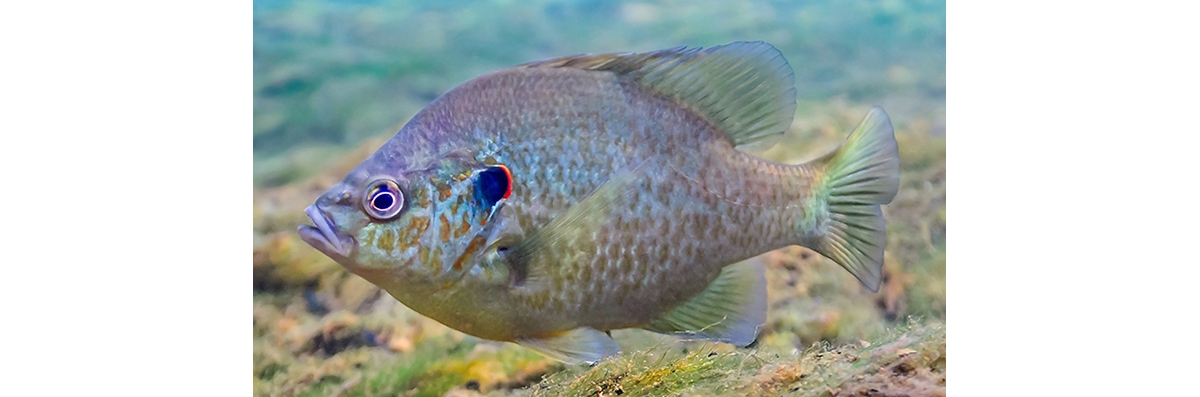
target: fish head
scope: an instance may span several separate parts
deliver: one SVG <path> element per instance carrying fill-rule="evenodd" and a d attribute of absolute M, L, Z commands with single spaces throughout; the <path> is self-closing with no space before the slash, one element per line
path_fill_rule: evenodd
<path fill-rule="evenodd" d="M 490 234 L 489 223 L 511 191 L 511 174 L 502 166 L 487 166 L 469 156 L 445 155 L 400 167 L 388 164 L 388 156 L 376 153 L 323 194 L 306 211 L 313 224 L 300 226 L 298 232 L 303 240 L 330 257 L 352 272 L 390 291 L 401 290 L 416 292 L 433 284 L 442 285 L 460 279 L 472 266 L 484 250 Z"/>

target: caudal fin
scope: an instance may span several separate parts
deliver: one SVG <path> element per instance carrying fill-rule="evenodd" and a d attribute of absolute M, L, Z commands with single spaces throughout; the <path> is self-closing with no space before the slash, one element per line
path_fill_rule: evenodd
<path fill-rule="evenodd" d="M 898 191 L 900 178 L 898 148 L 889 117 L 880 107 L 871 109 L 865 118 L 837 150 L 813 162 L 814 167 L 822 168 L 824 177 L 817 189 L 817 195 L 824 198 L 829 217 L 828 227 L 811 248 L 844 267 L 872 291 L 877 291 L 881 281 L 884 250 L 886 243 L 885 225 L 880 205 L 890 203 Z"/>

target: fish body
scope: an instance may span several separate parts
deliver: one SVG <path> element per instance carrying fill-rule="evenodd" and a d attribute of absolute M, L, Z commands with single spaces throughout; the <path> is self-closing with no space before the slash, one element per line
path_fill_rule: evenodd
<path fill-rule="evenodd" d="M 634 327 L 744 345 L 752 343 L 767 314 L 763 266 L 748 258 L 792 244 L 809 247 L 841 264 L 872 290 L 878 289 L 885 240 L 880 206 L 895 196 L 899 177 L 897 146 L 886 114 L 876 107 L 838 150 L 809 163 L 793 165 L 770 162 L 742 151 L 774 144 L 790 124 L 796 103 L 791 67 L 770 44 L 738 42 L 705 50 L 680 48 L 637 54 L 580 55 L 530 63 L 486 74 L 454 88 L 429 104 L 393 137 L 306 210 L 314 224 L 298 229 L 304 240 L 413 309 L 450 327 L 486 339 L 515 342 L 568 362 L 593 362 L 619 350 L 606 331 Z"/>

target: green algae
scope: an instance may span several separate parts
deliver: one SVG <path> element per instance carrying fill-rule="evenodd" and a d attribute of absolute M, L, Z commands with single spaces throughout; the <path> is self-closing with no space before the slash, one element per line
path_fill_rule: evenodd
<path fill-rule="evenodd" d="M 590 368 L 571 368 L 553 375 L 523 393 L 532 396 L 555 395 L 590 396 L 634 395 L 639 396 L 712 395 L 789 395 L 816 396 L 851 391 L 891 388 L 903 393 L 905 386 L 899 386 L 919 376 L 926 378 L 935 386 L 944 386 L 945 330 L 941 324 L 911 321 L 867 341 L 835 347 L 827 343 L 816 343 L 801 351 L 782 352 L 771 349 L 722 349 L 714 345 L 682 354 L 669 350 L 651 350 L 628 352 Z"/>

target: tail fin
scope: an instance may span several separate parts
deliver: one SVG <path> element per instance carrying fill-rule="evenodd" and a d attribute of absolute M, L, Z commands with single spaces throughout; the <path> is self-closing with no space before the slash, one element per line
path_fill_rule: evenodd
<path fill-rule="evenodd" d="M 841 265 L 856 277 L 873 292 L 877 291 L 881 281 L 884 250 L 886 243 L 885 225 L 880 205 L 890 203 L 898 191 L 900 178 L 898 148 L 889 117 L 880 107 L 872 108 L 864 119 L 837 150 L 813 162 L 813 166 L 824 169 L 822 183 L 818 188 L 818 197 L 824 197 L 829 214 L 829 222 L 825 232 L 811 248 Z"/>

